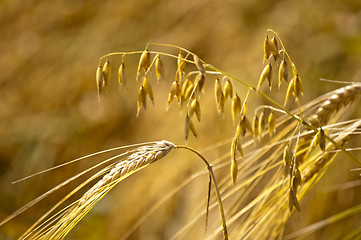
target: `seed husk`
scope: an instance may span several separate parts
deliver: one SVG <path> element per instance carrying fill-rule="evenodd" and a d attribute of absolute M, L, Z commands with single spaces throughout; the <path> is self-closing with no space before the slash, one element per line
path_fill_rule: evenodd
<path fill-rule="evenodd" d="M 295 207 L 299 212 L 300 210 L 300 206 L 297 198 L 295 194 L 291 188 L 289 191 L 289 207 L 290 213 L 293 209 L 293 206 L 295 206 Z"/>
<path fill-rule="evenodd" d="M 233 94 L 233 88 L 231 83 L 229 79 L 228 78 L 224 86 L 224 93 L 225 101 L 228 97 L 231 98 L 232 98 Z"/>
<path fill-rule="evenodd" d="M 276 130 L 276 119 L 275 115 L 273 111 L 272 110 L 268 118 L 268 127 L 269 135 L 272 136 Z"/>
<path fill-rule="evenodd" d="M 189 99 L 190 96 L 193 90 L 193 83 L 188 79 L 186 79 L 183 83 L 181 89 L 182 102 L 183 102 Z"/>
<path fill-rule="evenodd" d="M 291 163 L 293 156 L 293 154 L 290 148 L 289 149 L 289 145 L 286 145 L 286 146 L 283 153 L 284 169 L 284 177 L 287 177 L 289 173 L 289 168 L 290 170 Z"/>
<path fill-rule="evenodd" d="M 295 78 L 292 78 L 292 79 L 289 83 L 286 94 L 285 99 L 284 105 L 286 106 L 287 103 L 289 99 L 294 92 L 294 86 Z"/>
<path fill-rule="evenodd" d="M 137 75 L 136 80 L 140 79 L 139 78 L 140 73 L 143 68 L 145 72 L 147 71 L 151 63 L 151 59 L 150 54 L 148 50 L 149 49 L 145 49 L 141 55 L 139 62 L 137 71 Z"/>
<path fill-rule="evenodd" d="M 245 115 L 242 115 L 241 120 L 241 124 L 242 136 L 246 136 L 245 135 L 248 130 L 252 135 L 253 133 L 253 131 L 251 123 L 249 121 Z"/>
<path fill-rule="evenodd" d="M 194 100 L 193 98 L 190 109 L 189 115 L 191 118 L 194 113 L 195 113 L 198 120 L 199 122 L 201 119 L 201 111 L 199 102 L 196 97 Z"/>
<path fill-rule="evenodd" d="M 301 174 L 299 169 L 296 167 L 295 170 L 294 175 L 294 179 L 295 183 L 299 186 L 301 184 L 302 180 Z M 296 194 L 296 191 L 295 192 Z"/>
<path fill-rule="evenodd" d="M 99 65 L 96 72 L 96 83 L 98 92 L 98 96 L 99 98 L 102 90 L 103 78 L 103 76 L 102 67 L 103 66 Z"/>
<path fill-rule="evenodd" d="M 125 65 L 123 61 L 119 67 L 118 72 L 118 81 L 120 85 L 124 85 L 125 86 L 127 81 L 126 74 Z"/>
<path fill-rule="evenodd" d="M 185 121 L 185 133 L 186 141 L 187 141 L 189 136 L 189 132 L 193 132 L 192 133 L 196 138 L 197 136 L 197 134 L 193 123 L 190 117 L 188 116 L 190 115 L 187 115 Z"/>
<path fill-rule="evenodd" d="M 223 94 L 219 96 L 221 97 L 220 98 L 218 106 L 217 105 L 218 109 L 217 107 L 219 113 L 224 113 L 225 98 Z"/>
<path fill-rule="evenodd" d="M 264 41 L 264 61 L 269 59 L 269 58 L 271 54 L 271 50 L 269 44 L 270 46 L 269 37 L 268 39 L 268 34 L 267 34 Z"/>
<path fill-rule="evenodd" d="M 235 137 L 238 138 L 240 137 L 242 130 L 242 121 L 240 121 L 238 125 L 237 125 Z"/>
<path fill-rule="evenodd" d="M 177 69 L 179 77 L 179 79 L 182 79 L 183 76 L 185 72 L 184 73 L 185 69 L 185 65 L 184 56 L 181 50 L 180 50 L 178 55 L 177 62 L 177 67 L 178 67 Z"/>
<path fill-rule="evenodd" d="M 238 139 L 237 144 L 237 149 L 239 153 L 242 157 L 244 156 L 243 153 L 242 145 L 240 139 Z"/>
<path fill-rule="evenodd" d="M 269 62 L 264 68 L 262 71 L 260 78 L 258 83 L 257 90 L 258 91 L 260 87 L 266 79 L 267 79 L 269 83 L 269 87 L 271 88 L 272 80 L 272 68 Z"/>
<path fill-rule="evenodd" d="M 103 74 L 103 86 L 108 86 L 109 78 L 110 80 L 111 70 L 110 62 L 108 59 L 103 66 L 102 70 Z"/>
<path fill-rule="evenodd" d="M 231 176 L 233 185 L 237 184 L 236 183 L 238 171 L 238 165 L 236 160 L 232 160 L 231 163 Z"/>
<path fill-rule="evenodd" d="M 240 115 L 241 107 L 241 101 L 238 95 L 236 94 L 235 94 L 232 99 L 232 118 L 234 122 L 235 122 L 238 115 L 239 113 Z"/>
<path fill-rule="evenodd" d="M 159 81 L 162 78 L 164 78 L 164 65 L 159 55 L 159 53 L 156 57 L 155 65 L 156 71 L 157 80 Z"/>
<path fill-rule="evenodd" d="M 279 89 L 282 82 L 283 81 L 287 82 L 288 80 L 288 79 L 287 62 L 283 59 L 280 64 L 279 69 L 279 76 L 278 87 Z"/>
<path fill-rule="evenodd" d="M 203 74 L 205 74 L 205 70 L 204 66 L 202 62 L 198 56 L 194 54 L 193 57 L 195 64 L 198 70 L 199 71 Z"/>
<path fill-rule="evenodd" d="M 271 40 L 271 45 L 272 51 L 276 57 L 278 54 L 278 43 L 274 35 Z"/>
<path fill-rule="evenodd" d="M 219 107 L 217 106 L 219 106 L 221 101 L 221 97 L 223 96 L 222 88 L 219 78 L 217 77 L 215 81 L 215 95 L 217 107 L 219 110 Z"/>
<path fill-rule="evenodd" d="M 139 115 L 140 109 L 143 105 L 144 110 L 146 110 L 146 93 L 143 86 L 141 86 L 138 93 L 137 106 L 137 116 Z"/>
<path fill-rule="evenodd" d="M 200 92 L 204 90 L 205 77 L 203 73 L 199 72 L 196 77 L 195 84 L 197 85 L 197 89 L 199 93 Z"/>
<path fill-rule="evenodd" d="M 149 82 L 149 80 L 147 76 L 145 76 L 143 80 L 143 84 L 142 85 L 146 94 L 149 96 L 154 106 L 154 101 L 153 92 L 151 86 Z"/>
<path fill-rule="evenodd" d="M 294 82 L 294 96 L 298 99 L 300 95 L 303 95 L 303 89 L 302 82 L 299 76 L 300 75 L 297 75 L 293 78 L 295 79 Z"/>
<path fill-rule="evenodd" d="M 177 81 L 173 81 L 168 97 L 168 108 L 169 106 L 173 100 L 174 98 L 175 96 L 176 98 L 179 91 L 180 91 L 180 87 Z"/>
<path fill-rule="evenodd" d="M 319 141 L 319 145 L 322 151 L 325 151 L 326 143 L 326 139 L 324 131 L 321 127 L 319 132 L 320 134 Z"/>
<path fill-rule="evenodd" d="M 253 123 L 252 127 L 254 139 L 255 138 L 257 139 L 259 135 L 259 119 L 257 115 L 258 114 L 255 114 L 253 119 Z"/>
<path fill-rule="evenodd" d="M 259 136 L 262 137 L 262 132 L 263 134 L 266 124 L 266 118 L 264 108 L 260 115 L 259 120 Z"/>

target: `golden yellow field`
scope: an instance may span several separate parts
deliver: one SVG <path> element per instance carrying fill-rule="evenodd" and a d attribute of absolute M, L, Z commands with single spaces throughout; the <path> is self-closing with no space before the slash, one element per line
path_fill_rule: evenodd
<path fill-rule="evenodd" d="M 229 239 L 361 239 L 361 174 L 360 137 L 359 83 L 361 78 L 361 2 L 348 0 L 314 1 L 204 1 L 141 0 L 137 1 L 64 1 L 27 1 L 5 0 L 0 2 L 0 184 L 0 222 L 24 205 L 71 177 L 117 154 L 124 153 L 122 149 L 87 158 L 13 184 L 17 180 L 92 153 L 125 145 L 166 140 L 178 145 L 187 145 L 202 154 L 213 167 L 223 202 Z M 121 181 L 68 233 L 67 239 L 222 239 L 222 225 L 215 191 L 211 187 L 210 208 L 206 232 L 206 211 L 209 177 L 206 167 L 196 155 L 183 149 L 173 149 L 165 157 Z M 249 89 L 245 83 L 253 87 L 247 98 L 247 118 L 253 125 L 255 110 L 259 119 L 264 108 L 267 121 L 272 109 L 277 118 L 276 132 L 269 137 L 267 123 L 264 132 L 264 137 L 253 137 L 249 129 L 242 142 L 244 156 L 236 152 L 238 169 L 234 187 L 230 171 L 232 163 L 230 153 L 238 122 L 232 120 L 231 99 L 226 100 L 223 113 L 219 113 L 220 107 L 215 98 L 215 80 L 220 78 L 222 93 L 228 79 L 232 83 L 233 95 L 237 92 L 243 105 Z M 201 121 L 197 120 L 195 103 L 191 106 L 194 115 L 191 119 L 197 134 L 195 139 L 185 117 L 190 112 L 185 103 L 179 108 L 174 97 L 170 105 L 167 101 L 172 84 L 179 73 L 179 47 L 188 51 L 185 73 L 205 71 L 204 91 L 197 92 L 201 111 Z M 0 239 L 17 239 L 62 198 L 102 168 L 94 169 L 55 192 L 0 227 Z M 146 67 L 141 66 L 140 79 L 136 81 L 139 59 L 148 43 L 170 44 L 171 46 L 149 44 L 151 61 L 158 53 L 163 61 L 165 73 L 161 80 L 157 82 L 155 65 L 149 72 L 149 79 L 154 97 L 154 105 L 146 95 L 147 106 L 144 112 L 139 93 Z M 264 61 L 264 43 L 266 34 L 277 39 L 279 51 L 281 39 L 285 48 L 275 61 L 271 55 L 273 87 L 270 92 L 265 75 L 259 93 L 255 89 L 268 61 Z M 295 64 L 302 82 L 304 94 L 296 101 L 291 91 L 289 101 L 284 108 L 285 96 L 292 78 L 291 62 Z M 111 66 L 108 88 L 102 90 L 99 102 L 95 71 L 109 59 Z M 289 210 L 291 184 L 299 166 L 303 180 L 298 187 L 297 198 L 301 211 Z M 295 157 L 306 159 L 283 177 L 284 167 L 283 153 L 288 143 Z M 287 61 L 289 80 L 278 89 L 278 76 L 282 53 Z M 324 151 L 318 141 L 315 151 L 308 148 L 317 132 L 320 136 L 322 128 L 328 137 Z M 63 204 L 59 210 L 78 199 L 102 177 L 92 181 Z M 336 94 L 340 96 L 332 107 L 332 113 L 323 123 L 319 116 L 330 110 L 326 101 Z M 118 68 L 123 61 L 126 71 L 126 85 L 118 84 Z M 327 95 L 323 95 L 348 85 L 354 87 Z M 305 122 L 297 122 L 301 105 Z M 99 59 L 104 55 L 118 52 L 127 53 L 113 55 Z M 314 114 L 319 114 L 316 123 L 310 120 Z M 319 161 L 327 158 L 326 169 Z M 185 127 L 190 136 L 185 141 Z M 313 170 L 315 175 L 306 175 Z"/>

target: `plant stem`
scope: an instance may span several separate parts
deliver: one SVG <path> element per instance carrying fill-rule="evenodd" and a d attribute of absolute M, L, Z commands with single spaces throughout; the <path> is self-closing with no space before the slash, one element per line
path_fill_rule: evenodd
<path fill-rule="evenodd" d="M 176 148 L 181 148 L 186 149 L 194 153 L 203 160 L 204 164 L 205 163 L 210 174 L 210 176 L 213 182 L 217 199 L 221 217 L 223 230 L 223 235 L 225 240 L 228 240 L 228 234 L 226 222 L 225 217 L 222 200 L 214 173 L 212 169 L 212 167 L 206 159 L 198 152 L 192 148 L 188 147 L 189 146 L 177 145 Z"/>

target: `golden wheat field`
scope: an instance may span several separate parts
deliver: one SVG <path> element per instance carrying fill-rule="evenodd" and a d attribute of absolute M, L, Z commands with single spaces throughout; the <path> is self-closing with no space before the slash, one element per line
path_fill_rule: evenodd
<path fill-rule="evenodd" d="M 349 0 L 311 1 L 262 1 L 150 0 L 130 1 L 0 0 L 0 128 L 0 239 L 144 239 L 148 240 L 163 239 L 361 239 L 361 113 L 360 109 L 361 75 L 361 2 Z"/>

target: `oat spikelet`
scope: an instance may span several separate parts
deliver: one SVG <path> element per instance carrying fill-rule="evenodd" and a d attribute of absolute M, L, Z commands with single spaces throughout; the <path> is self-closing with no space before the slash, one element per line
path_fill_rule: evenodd
<path fill-rule="evenodd" d="M 259 136 L 262 137 L 262 135 L 265 129 L 266 123 L 266 118 L 264 108 L 260 115 L 259 120 Z"/>
<path fill-rule="evenodd" d="M 269 136 L 270 134 L 271 138 L 276 130 L 276 119 L 275 115 L 273 111 L 271 111 L 270 115 L 269 113 L 268 122 L 268 126 Z"/>
<path fill-rule="evenodd" d="M 260 87 L 266 79 L 268 80 L 270 89 L 271 89 L 272 79 L 272 68 L 270 63 L 268 63 L 264 68 L 262 71 L 260 78 L 258 83 L 257 90 L 258 91 Z"/>
<path fill-rule="evenodd" d="M 284 105 L 286 106 L 287 103 L 291 96 L 294 92 L 294 88 L 295 90 L 294 86 L 295 78 L 292 78 L 292 79 L 289 83 L 286 94 L 285 99 Z"/>
<path fill-rule="evenodd" d="M 144 110 L 146 109 L 146 94 L 145 90 L 143 86 L 141 86 L 138 93 L 137 106 L 137 116 L 139 115 L 141 107 L 143 106 Z"/>
<path fill-rule="evenodd" d="M 185 72 L 185 65 L 184 56 L 181 50 L 180 49 L 177 60 L 177 65 L 178 69 L 177 69 L 179 77 L 179 79 L 183 79 L 182 78 Z"/>
<path fill-rule="evenodd" d="M 241 100 L 237 94 L 235 94 L 232 99 L 232 116 L 233 122 L 235 122 L 237 117 L 240 113 L 241 109 Z"/>
<path fill-rule="evenodd" d="M 118 72 L 118 81 L 120 85 L 124 85 L 125 86 L 127 81 L 126 74 L 125 65 L 123 61 L 119 67 Z"/>
<path fill-rule="evenodd" d="M 161 78 L 164 78 L 164 74 L 165 70 L 164 69 L 164 65 L 161 59 L 159 54 L 157 54 L 155 62 L 156 74 L 158 82 Z"/>
<path fill-rule="evenodd" d="M 238 172 L 238 167 L 237 160 L 232 160 L 231 163 L 231 176 L 233 185 L 237 184 L 236 183 Z"/>
<path fill-rule="evenodd" d="M 295 193 L 294 193 L 292 189 L 290 189 L 289 192 L 289 209 L 291 213 L 293 209 L 294 206 L 298 211 L 300 211 L 300 207 L 299 202 L 297 198 Z"/>
<path fill-rule="evenodd" d="M 180 98 L 181 92 L 181 88 L 177 81 L 173 81 L 172 85 L 171 86 L 170 92 L 168 96 L 168 102 L 167 109 L 171 103 L 176 96 L 177 100 Z"/>
<path fill-rule="evenodd" d="M 103 87 L 109 86 L 108 85 L 111 74 L 111 67 L 110 62 L 108 59 L 103 66 L 102 70 L 103 76 Z"/>
<path fill-rule="evenodd" d="M 99 65 L 96 72 L 96 83 L 98 92 L 98 96 L 99 98 L 102 90 L 103 80 L 103 76 L 102 67 L 103 66 Z"/>
<path fill-rule="evenodd" d="M 233 94 L 233 87 L 229 79 L 228 78 L 224 86 L 224 95 L 225 99 L 229 98 L 227 97 L 232 98 Z"/>
<path fill-rule="evenodd" d="M 199 72 L 196 77 L 195 82 L 195 83 L 197 87 L 198 92 L 204 91 L 205 77 L 205 75 L 200 72 Z"/>
<path fill-rule="evenodd" d="M 298 74 L 294 77 L 294 90 L 293 94 L 297 100 L 300 96 L 301 95 L 303 95 L 303 88 L 302 84 L 301 79 Z"/>
<path fill-rule="evenodd" d="M 190 98 L 192 92 L 194 87 L 192 82 L 187 78 L 183 83 L 181 89 L 181 98 L 182 102 L 184 102 Z"/>
<path fill-rule="evenodd" d="M 289 146 L 290 145 L 286 145 L 286 146 L 283 153 L 284 170 L 284 177 L 287 177 L 289 175 L 289 171 L 293 157 L 293 154 Z"/>
<path fill-rule="evenodd" d="M 192 101 L 190 108 L 189 115 L 189 117 L 192 117 L 194 113 L 195 113 L 198 120 L 199 122 L 201 119 L 201 110 L 199 102 L 196 97 Z"/>
<path fill-rule="evenodd" d="M 146 94 L 147 95 L 149 96 L 154 106 L 154 98 L 152 88 L 149 82 L 149 80 L 147 76 L 148 75 L 144 76 L 143 83 L 142 85 Z"/>
<path fill-rule="evenodd" d="M 264 41 L 264 61 L 268 60 L 271 54 L 270 44 L 268 36 L 268 34 L 267 34 Z"/>
<path fill-rule="evenodd" d="M 217 108 L 217 109 L 220 114 L 222 108 L 221 107 L 222 104 L 224 107 L 224 96 L 222 91 L 222 87 L 219 79 L 218 76 L 215 81 L 215 96 Z"/>
<path fill-rule="evenodd" d="M 288 77 L 287 62 L 283 59 L 280 64 L 279 68 L 279 72 L 278 77 L 279 77 L 278 82 L 278 88 L 280 88 L 282 81 L 288 82 L 286 81 L 288 81 Z"/>
<path fill-rule="evenodd" d="M 259 136 L 259 119 L 257 115 L 258 114 L 255 114 L 253 119 L 253 123 L 252 127 L 254 139 L 255 138 L 256 140 Z"/>
<path fill-rule="evenodd" d="M 145 72 L 146 72 L 150 66 L 151 62 L 151 57 L 149 52 L 148 49 L 145 49 L 141 55 L 138 66 L 137 71 L 136 81 L 137 79 L 138 81 L 140 73 L 143 68 Z"/>
<path fill-rule="evenodd" d="M 319 145 L 322 151 L 325 151 L 326 145 L 326 139 L 324 131 L 322 128 L 320 128 L 319 133 Z"/>
<path fill-rule="evenodd" d="M 193 123 L 190 117 L 188 116 L 190 115 L 187 115 L 185 121 L 185 126 L 184 131 L 185 129 L 185 137 L 187 142 L 189 136 L 189 132 L 193 132 L 192 133 L 196 138 L 197 136 L 197 134 Z"/>
<path fill-rule="evenodd" d="M 195 64 L 198 70 L 199 71 L 203 74 L 205 74 L 206 71 L 205 70 L 204 66 L 202 62 L 198 56 L 194 54 L 193 57 Z"/>

